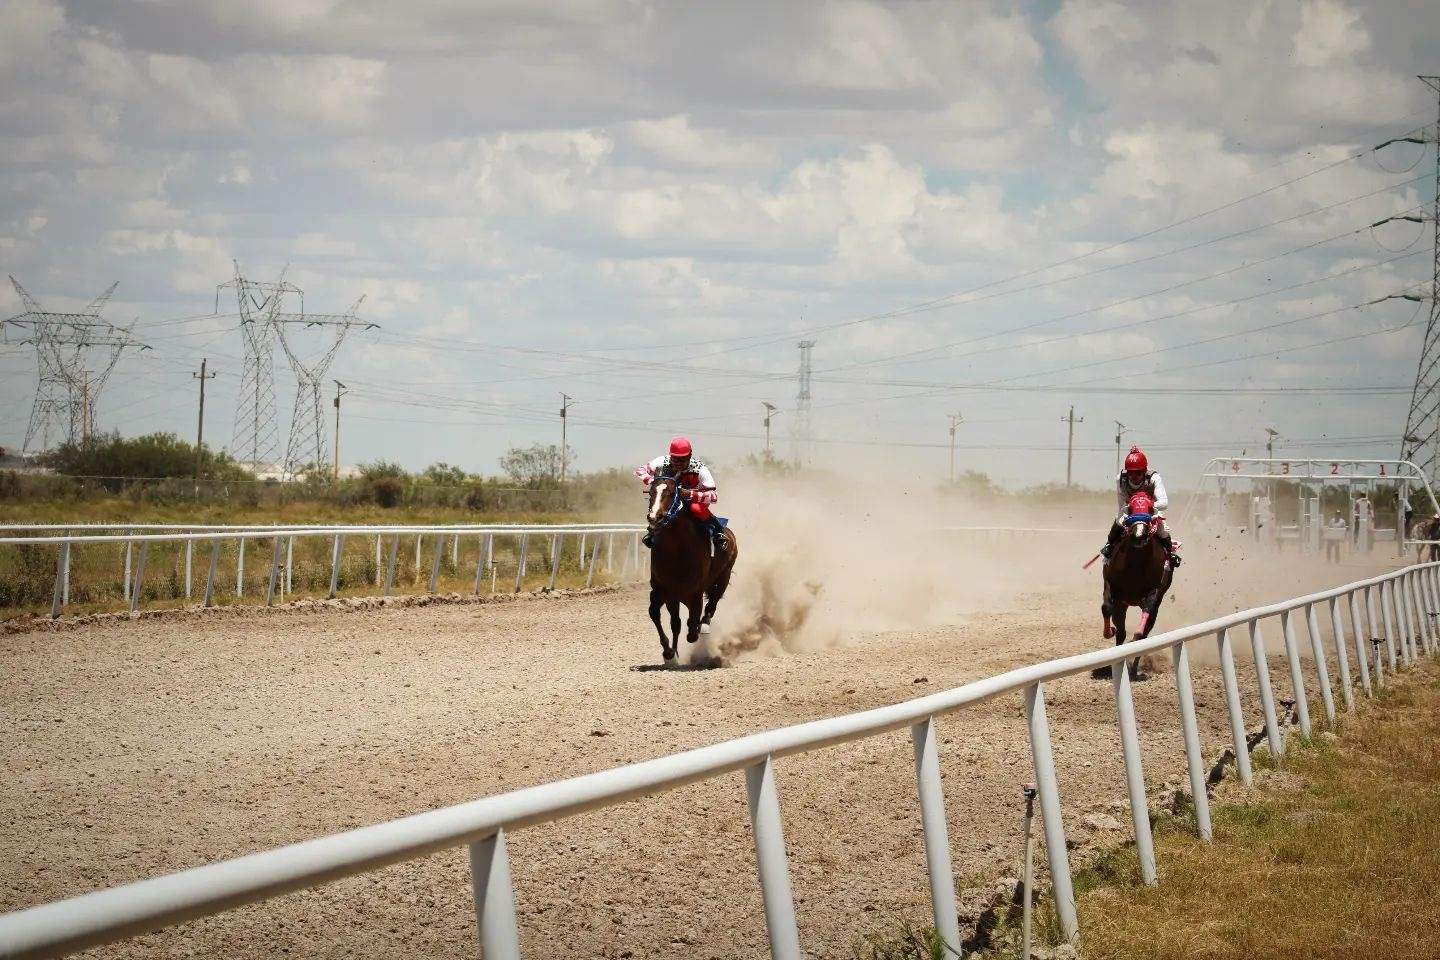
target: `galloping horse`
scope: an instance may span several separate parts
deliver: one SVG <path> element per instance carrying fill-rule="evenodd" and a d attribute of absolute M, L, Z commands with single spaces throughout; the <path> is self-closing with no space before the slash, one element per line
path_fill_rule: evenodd
<path fill-rule="evenodd" d="M 703 626 L 707 628 L 727 588 L 738 553 L 738 542 L 733 530 L 726 529 L 727 550 L 712 558 L 709 534 L 689 517 L 681 487 L 674 477 L 658 476 L 650 486 L 647 525 L 652 540 L 650 614 L 660 638 L 663 658 L 667 663 L 677 659 L 679 640 L 679 606 L 683 603 L 687 608 L 686 639 L 689 643 L 697 642 Z M 670 612 L 670 634 L 668 638 L 659 618 L 662 605 Z"/>
<path fill-rule="evenodd" d="M 1147 638 L 1153 627 L 1162 601 L 1172 582 L 1173 573 L 1163 545 L 1152 529 L 1155 523 L 1150 512 L 1152 505 L 1144 495 L 1137 495 L 1131 502 L 1125 522 L 1125 533 L 1116 544 L 1109 562 L 1105 567 L 1102 606 L 1105 638 L 1115 637 L 1116 646 L 1126 642 L 1125 624 L 1127 607 L 1140 608 L 1140 623 L 1135 639 Z M 1136 665 L 1133 661 L 1130 668 L 1132 678 L 1138 675 Z"/>

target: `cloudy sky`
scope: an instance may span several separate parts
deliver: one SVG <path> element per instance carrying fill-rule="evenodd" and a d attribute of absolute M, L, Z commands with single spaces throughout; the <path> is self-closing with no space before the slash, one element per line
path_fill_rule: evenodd
<path fill-rule="evenodd" d="M 1269 425 L 1282 432 L 1280 450 L 1300 455 L 1394 456 L 1425 317 L 1408 301 L 1353 308 L 1430 278 L 1429 239 L 1415 223 L 1368 226 L 1434 198 L 1434 155 L 1410 144 L 1367 149 L 1435 122 L 1435 96 L 1413 75 L 1440 72 L 1440 20 L 1428 2 L 936 3 L 381 2 L 377 0 L 74 2 L 7 0 L 0 8 L 0 265 L 50 309 L 75 308 L 118 279 L 107 315 L 153 348 L 123 359 L 98 408 L 102 428 L 194 431 L 196 369 L 204 356 L 218 372 L 207 401 L 207 439 L 231 443 L 242 343 L 233 296 L 214 292 L 240 266 L 254 280 L 288 274 L 312 312 L 342 310 L 363 294 L 362 317 L 380 326 L 345 342 L 331 373 L 347 383 L 343 460 L 448 461 L 490 473 L 506 446 L 558 439 L 560 391 L 575 397 L 569 431 L 583 470 L 641 461 L 681 430 L 722 465 L 763 445 L 762 400 L 777 404 L 776 445 L 788 452 L 800 338 L 814 339 L 813 415 L 817 462 L 940 478 L 948 466 L 948 413 L 961 413 L 958 460 L 1019 485 L 1064 477 L 1065 412 L 1075 405 L 1078 479 L 1098 486 L 1112 467 L 1115 419 L 1177 480 L 1187 480 L 1210 453 L 1256 452 Z M 14 335 L 0 349 L 0 445 L 20 445 L 34 396 L 35 356 Z M 296 382 L 277 350 L 278 407 L 287 422 Z M 9 285 L 0 290 L 0 318 L 23 309 Z"/>

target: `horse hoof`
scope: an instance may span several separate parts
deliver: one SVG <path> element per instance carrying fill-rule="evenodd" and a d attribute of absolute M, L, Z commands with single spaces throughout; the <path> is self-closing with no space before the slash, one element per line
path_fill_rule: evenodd
<path fill-rule="evenodd" d="M 711 627 L 709 622 L 702 622 L 700 629 L 700 634 L 705 635 L 709 635 L 711 632 Z"/>
<path fill-rule="evenodd" d="M 1103 625 L 1103 638 L 1107 640 L 1111 639 L 1115 636 L 1113 625 L 1107 618 Z"/>

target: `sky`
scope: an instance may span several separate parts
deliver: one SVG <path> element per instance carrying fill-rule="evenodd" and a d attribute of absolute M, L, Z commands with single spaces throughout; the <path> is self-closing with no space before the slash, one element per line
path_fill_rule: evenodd
<path fill-rule="evenodd" d="M 957 464 L 1018 486 L 1064 480 L 1069 409 L 1075 408 L 1075 480 L 1101 487 L 1114 471 L 1116 420 L 1174 485 L 1191 485 L 1207 457 L 1259 452 L 1271 426 L 1282 456 L 1395 457 L 1425 324 L 1425 304 L 1380 299 L 1431 279 L 1430 225 L 1374 221 L 1427 209 L 1435 194 L 1434 146 L 1371 147 L 1396 136 L 1435 136 L 1436 98 L 1414 75 L 1440 72 L 1440 19 L 1427 2 L 949 3 L 386 2 L 325 0 L 67 2 L 8 0 L 0 8 L 0 265 L 49 309 L 76 309 L 119 280 L 105 314 L 151 348 L 123 356 L 97 407 L 100 429 L 194 434 L 198 365 L 208 358 L 206 442 L 232 443 L 243 346 L 233 291 L 215 289 L 235 276 L 295 283 L 311 312 L 342 312 L 363 295 L 359 316 L 377 328 L 350 332 L 326 378 L 344 380 L 342 462 L 449 463 L 492 474 L 507 447 L 559 441 L 561 392 L 573 398 L 567 432 L 582 471 L 637 464 L 683 432 L 721 469 L 764 447 L 763 402 L 775 404 L 775 452 L 792 453 L 800 340 L 813 339 L 812 461 L 840 473 L 944 479 L 953 413 Z M 35 351 L 12 332 L 0 347 L 0 446 L 21 446 L 35 391 Z M 277 409 L 287 430 L 297 379 L 276 349 Z M 295 329 L 301 359 L 324 350 L 323 331 Z M 0 291 L 0 319 L 23 311 L 8 283 Z"/>

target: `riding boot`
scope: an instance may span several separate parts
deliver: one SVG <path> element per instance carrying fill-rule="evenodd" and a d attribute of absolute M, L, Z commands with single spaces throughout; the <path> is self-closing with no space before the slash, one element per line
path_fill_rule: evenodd
<path fill-rule="evenodd" d="M 653 548 L 653 535 L 648 532 L 641 538 L 641 543 L 647 548 Z"/>
<path fill-rule="evenodd" d="M 1172 568 L 1178 568 L 1181 564 L 1181 556 L 1175 551 L 1174 542 L 1168 534 L 1163 537 L 1162 543 Z"/>
<path fill-rule="evenodd" d="M 1124 530 L 1118 522 L 1113 522 L 1106 544 L 1100 550 L 1100 555 L 1108 562 L 1111 556 L 1114 546 L 1119 539 Z"/>
<path fill-rule="evenodd" d="M 725 527 L 713 517 L 705 523 L 711 538 L 715 553 L 717 557 L 729 551 L 728 540 L 725 535 Z"/>

